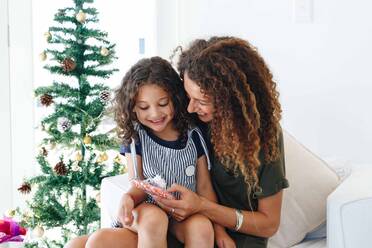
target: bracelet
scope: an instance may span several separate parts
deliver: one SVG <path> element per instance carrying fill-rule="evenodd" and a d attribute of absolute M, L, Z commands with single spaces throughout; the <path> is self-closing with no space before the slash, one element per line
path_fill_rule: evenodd
<path fill-rule="evenodd" d="M 242 225 L 244 220 L 244 216 L 241 210 L 237 209 L 235 209 L 236 219 L 236 224 L 234 228 L 235 231 L 239 231 L 239 229 L 240 229 Z"/>

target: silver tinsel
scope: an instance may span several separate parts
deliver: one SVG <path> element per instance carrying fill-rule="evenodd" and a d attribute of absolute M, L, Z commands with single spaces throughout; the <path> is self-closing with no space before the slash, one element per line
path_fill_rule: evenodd
<path fill-rule="evenodd" d="M 106 90 L 104 90 L 100 92 L 99 95 L 100 101 L 104 104 L 106 104 L 110 99 L 111 95 L 110 91 Z"/>
<path fill-rule="evenodd" d="M 70 129 L 72 125 L 71 121 L 68 118 L 64 117 L 59 117 L 57 121 L 57 128 L 59 132 L 63 133 Z"/>

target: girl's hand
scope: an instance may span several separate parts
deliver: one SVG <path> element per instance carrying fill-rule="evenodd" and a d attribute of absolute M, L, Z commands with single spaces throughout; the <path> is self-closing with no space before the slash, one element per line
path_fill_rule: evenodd
<path fill-rule="evenodd" d="M 125 226 L 131 226 L 133 223 L 134 218 L 132 212 L 132 211 L 134 207 L 134 201 L 132 197 L 128 194 L 124 194 L 122 197 L 118 214 L 118 218 L 121 223 Z"/>
<path fill-rule="evenodd" d="M 201 211 L 201 206 L 203 198 L 199 196 L 195 193 L 184 187 L 177 184 L 173 184 L 167 191 L 171 193 L 175 192 L 179 192 L 180 196 L 180 200 L 173 200 L 157 197 L 153 197 L 157 202 L 164 210 L 173 215 L 176 220 L 181 221 L 185 219 L 189 216 L 193 214 L 197 213 Z"/>
<path fill-rule="evenodd" d="M 225 230 L 220 230 L 222 231 L 215 232 L 216 246 L 217 244 L 218 248 L 236 248 L 236 246 L 234 240 L 227 234 Z"/>

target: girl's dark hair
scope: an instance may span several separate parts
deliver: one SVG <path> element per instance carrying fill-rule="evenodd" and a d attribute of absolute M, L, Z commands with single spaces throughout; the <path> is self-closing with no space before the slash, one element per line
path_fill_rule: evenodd
<path fill-rule="evenodd" d="M 159 57 L 152 57 L 150 58 L 142 59 L 130 68 L 123 78 L 120 86 L 115 93 L 115 119 L 118 125 L 118 135 L 122 140 L 123 144 L 127 145 L 131 143 L 132 138 L 137 138 L 137 134 L 134 128 L 135 123 L 138 121 L 136 115 L 133 111 L 135 105 L 135 101 L 140 87 L 147 84 L 154 84 L 159 86 L 167 92 L 173 105 L 174 113 L 173 123 L 175 128 L 179 131 L 182 137 L 186 135 L 190 122 L 188 113 L 187 112 L 187 97 L 182 82 L 180 78 L 169 62 Z"/>
<path fill-rule="evenodd" d="M 276 89 L 276 84 L 269 69 L 254 47 L 244 40 L 233 37 L 213 37 L 208 40 L 195 40 L 187 50 L 181 53 L 178 65 L 178 69 L 182 79 L 185 74 L 199 86 L 202 92 L 212 97 L 215 108 L 214 118 L 211 122 L 211 140 L 216 154 L 226 168 L 235 172 L 241 171 L 247 184 L 255 190 L 259 190 L 257 171 L 261 161 L 269 163 L 276 160 L 280 156 L 279 143 L 279 121 L 281 117 L 281 107 L 278 99 L 279 95 Z"/>

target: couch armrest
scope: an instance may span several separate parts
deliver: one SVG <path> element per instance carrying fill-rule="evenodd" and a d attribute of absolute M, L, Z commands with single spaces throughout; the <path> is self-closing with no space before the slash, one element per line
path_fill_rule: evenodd
<path fill-rule="evenodd" d="M 357 248 L 369 247 L 372 243 L 372 236 L 370 232 L 372 229 L 372 169 L 366 169 L 354 172 L 328 196 L 327 203 L 327 248 L 352 248 L 359 247 Z"/>
<path fill-rule="evenodd" d="M 130 184 L 128 178 L 128 174 L 125 174 L 116 176 L 104 178 L 101 185 L 101 227 L 111 227 L 111 223 L 116 219 L 117 212 L 122 194 L 128 191 L 130 187 Z"/>

